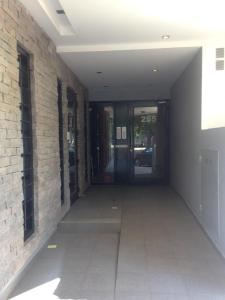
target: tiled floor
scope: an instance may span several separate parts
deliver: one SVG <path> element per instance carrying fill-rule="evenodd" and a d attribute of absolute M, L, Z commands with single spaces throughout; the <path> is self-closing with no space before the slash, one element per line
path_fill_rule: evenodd
<path fill-rule="evenodd" d="M 51 299 L 96 300 L 216 300 L 225 299 L 225 263 L 204 234 L 189 211 L 176 194 L 166 187 L 159 187 L 133 186 L 125 187 L 95 186 L 90 189 L 86 197 L 80 199 L 74 206 L 60 225 L 58 231 L 51 239 L 48 244 L 57 244 L 57 249 L 43 249 L 27 273 L 14 292 L 10 299 Z"/>

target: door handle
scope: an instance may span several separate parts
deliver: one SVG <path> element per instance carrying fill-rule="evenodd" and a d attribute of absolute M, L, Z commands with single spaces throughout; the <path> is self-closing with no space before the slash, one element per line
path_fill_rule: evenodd
<path fill-rule="evenodd" d="M 128 145 L 124 144 L 118 144 L 120 145 L 115 145 L 115 148 L 128 148 Z"/>

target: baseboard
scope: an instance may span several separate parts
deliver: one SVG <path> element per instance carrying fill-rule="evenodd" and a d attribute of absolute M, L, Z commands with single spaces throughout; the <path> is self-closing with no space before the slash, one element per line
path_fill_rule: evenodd
<path fill-rule="evenodd" d="M 49 239 L 56 230 L 57 229 L 56 227 L 49 231 L 49 232 L 46 237 L 42 240 L 40 242 L 38 246 L 29 258 L 25 263 L 23 267 L 17 272 L 16 273 L 7 284 L 0 293 L 0 300 L 7 300 L 9 296 L 13 291 L 26 272 L 29 268 L 33 260 L 40 251 L 44 246 Z"/>

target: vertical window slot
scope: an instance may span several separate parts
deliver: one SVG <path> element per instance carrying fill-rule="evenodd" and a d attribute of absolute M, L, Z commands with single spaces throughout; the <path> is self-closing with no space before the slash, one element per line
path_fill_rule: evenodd
<path fill-rule="evenodd" d="M 58 108 L 59 126 L 59 146 L 60 164 L 60 171 L 61 189 L 61 205 L 63 205 L 65 201 L 64 196 L 64 157 L 63 130 L 63 112 L 62 93 L 62 83 L 59 79 L 58 81 L 58 87 L 57 85 L 58 93 Z"/>
<path fill-rule="evenodd" d="M 19 73 L 19 83 L 21 98 L 21 103 L 20 107 L 21 111 L 21 127 L 23 147 L 22 155 L 23 163 L 22 177 L 23 195 L 23 204 L 24 226 L 24 240 L 28 239 L 34 231 L 34 207 L 33 170 L 33 150 L 32 127 L 32 114 L 31 101 L 30 78 L 30 55 L 22 48 L 18 46 Z"/>

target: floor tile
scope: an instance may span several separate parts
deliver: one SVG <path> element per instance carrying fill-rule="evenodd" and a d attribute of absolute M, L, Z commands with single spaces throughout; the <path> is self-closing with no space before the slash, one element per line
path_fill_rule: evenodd
<path fill-rule="evenodd" d="M 149 291 L 148 287 L 148 283 L 147 276 L 145 273 L 136 273 L 132 272 L 127 273 L 125 272 L 121 272 L 117 274 L 116 287 L 116 292 L 141 292 L 139 293 L 147 292 Z"/>
<path fill-rule="evenodd" d="M 221 295 L 225 295 L 225 278 L 221 278 L 220 276 L 216 276 L 210 272 L 210 273 L 189 274 L 189 275 L 184 276 L 186 286 L 190 295 L 198 294 Z"/>
<path fill-rule="evenodd" d="M 187 292 L 186 285 L 185 287 L 185 282 L 180 274 L 170 273 L 159 273 L 153 272 L 153 273 L 149 275 L 149 284 L 151 293 L 155 293 L 182 294 L 186 294 Z"/>
<path fill-rule="evenodd" d="M 189 300 L 188 296 L 187 295 L 179 294 L 151 294 L 151 300 Z"/>
<path fill-rule="evenodd" d="M 113 293 L 115 285 L 115 274 L 107 273 L 92 273 L 88 272 L 86 275 L 86 277 L 83 282 L 81 286 L 81 290 L 84 291 L 86 290 L 96 292 L 109 292 Z"/>
<path fill-rule="evenodd" d="M 194 294 L 190 295 L 188 299 L 191 300 L 225 300 L 225 295 L 218 295 L 214 294 L 216 295 L 208 294 Z"/>
<path fill-rule="evenodd" d="M 77 222 L 77 225 L 70 230 L 63 231 L 63 227 L 54 234 L 34 261 L 31 267 L 18 285 L 11 297 L 16 296 L 17 300 L 37 299 L 62 300 L 60 299 L 116 300 L 225 300 L 225 260 L 219 255 L 181 199 L 168 187 L 128 186 L 96 186 L 90 188 L 85 197 L 78 199 L 62 222 L 68 222 L 67 226 Z M 56 249 L 48 249 L 47 244 L 57 245 Z M 110 227 L 107 222 L 114 222 L 115 227 Z M 111 210 L 116 205 L 119 209 Z"/>
<path fill-rule="evenodd" d="M 76 299 L 78 300 L 114 300 L 114 294 L 111 292 L 103 292 L 91 291 L 85 290 L 87 291 L 81 291 L 79 294 L 79 298 Z M 70 299 L 73 300 L 75 299 Z"/>
<path fill-rule="evenodd" d="M 148 292 L 144 293 L 136 292 L 120 292 L 116 293 L 116 295 L 115 300 L 152 300 L 152 299 L 149 293 Z"/>

